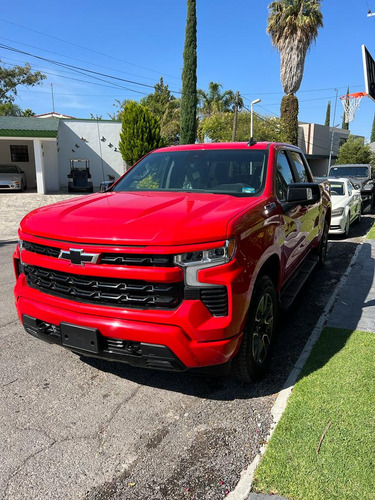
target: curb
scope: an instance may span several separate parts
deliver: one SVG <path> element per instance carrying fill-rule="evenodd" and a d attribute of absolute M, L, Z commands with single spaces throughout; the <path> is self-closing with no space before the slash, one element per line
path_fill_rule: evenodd
<path fill-rule="evenodd" d="M 253 477 L 256 469 L 267 448 L 267 446 L 278 423 L 286 407 L 288 401 L 298 377 L 325 325 L 341 291 L 345 284 L 361 249 L 363 243 L 359 243 L 345 272 L 339 281 L 305 345 L 301 354 L 289 375 L 283 387 L 279 393 L 271 410 L 271 414 L 273 418 L 269 434 L 266 439 L 266 444 L 261 447 L 258 453 L 250 465 L 241 472 L 241 477 L 234 490 L 227 495 L 226 499 L 231 500 L 247 500 L 252 490 Z"/>

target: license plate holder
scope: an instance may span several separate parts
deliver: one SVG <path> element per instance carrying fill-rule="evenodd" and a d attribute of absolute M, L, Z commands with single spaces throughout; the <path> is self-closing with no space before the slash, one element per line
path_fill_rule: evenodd
<path fill-rule="evenodd" d="M 98 333 L 99 333 L 97 329 L 78 326 L 66 323 L 61 323 L 60 326 L 61 333 L 62 345 L 69 348 L 73 350 L 77 349 L 93 353 L 98 353 L 99 350 L 98 345 Z"/>

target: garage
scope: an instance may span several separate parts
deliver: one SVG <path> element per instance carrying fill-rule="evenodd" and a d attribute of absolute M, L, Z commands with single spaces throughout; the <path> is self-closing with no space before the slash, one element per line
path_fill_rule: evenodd
<path fill-rule="evenodd" d="M 45 193 L 47 188 L 45 171 L 50 173 L 48 190 L 59 190 L 57 176 L 57 139 L 59 119 L 43 119 L 28 117 L 16 117 L 4 116 L 0 118 L 0 164 L 17 165 L 25 172 L 26 176 L 28 190 L 37 190 L 38 193 Z M 56 169 L 56 173 L 52 171 Z M 56 179 L 55 183 L 52 179 Z"/>

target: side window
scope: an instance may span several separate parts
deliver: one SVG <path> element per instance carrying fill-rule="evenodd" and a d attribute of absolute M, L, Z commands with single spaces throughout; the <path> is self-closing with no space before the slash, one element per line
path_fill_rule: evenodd
<path fill-rule="evenodd" d="M 297 182 L 305 183 L 306 182 L 310 182 L 310 179 L 301 155 L 298 153 L 293 151 L 289 151 L 289 153 L 294 163 L 295 168 L 296 170 L 297 178 Z"/>
<path fill-rule="evenodd" d="M 280 151 L 277 153 L 276 172 L 276 194 L 279 200 L 282 201 L 286 200 L 287 194 L 287 188 L 288 184 L 295 182 L 291 168 L 288 160 L 286 155 L 284 151 Z"/>

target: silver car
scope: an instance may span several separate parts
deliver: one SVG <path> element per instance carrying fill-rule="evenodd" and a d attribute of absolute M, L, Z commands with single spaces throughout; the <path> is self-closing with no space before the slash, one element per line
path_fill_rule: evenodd
<path fill-rule="evenodd" d="M 24 191 L 27 187 L 26 177 L 25 173 L 21 168 L 16 165 L 6 164 L 0 164 L 0 191 L 5 190 L 20 191 Z"/>

